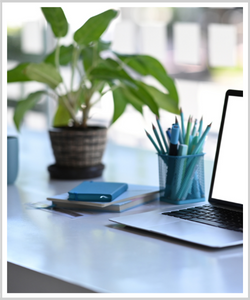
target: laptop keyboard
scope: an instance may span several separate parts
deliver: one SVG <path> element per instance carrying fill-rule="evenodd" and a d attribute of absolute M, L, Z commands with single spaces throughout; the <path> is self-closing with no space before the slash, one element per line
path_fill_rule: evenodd
<path fill-rule="evenodd" d="M 222 228 L 227 229 L 243 232 L 243 213 L 238 211 L 234 211 L 210 205 L 205 205 L 201 206 L 185 209 L 177 210 L 178 211 L 165 212 L 161 214 L 188 220 L 204 224 Z"/>

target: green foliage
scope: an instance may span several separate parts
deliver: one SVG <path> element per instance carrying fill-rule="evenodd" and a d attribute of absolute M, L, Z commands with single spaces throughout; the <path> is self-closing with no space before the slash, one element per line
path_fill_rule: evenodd
<path fill-rule="evenodd" d="M 53 123 L 54 126 L 66 126 L 73 121 L 74 126 L 86 127 L 90 109 L 107 91 L 113 91 L 114 111 L 111 124 L 118 120 L 125 110 L 128 103 L 142 114 L 144 105 L 148 106 L 153 113 L 159 116 L 159 109 L 163 109 L 175 114 L 179 114 L 179 102 L 178 93 L 174 81 L 167 73 L 165 69 L 156 58 L 146 55 L 125 55 L 114 52 L 110 49 L 111 43 L 103 41 L 101 37 L 113 19 L 117 16 L 118 12 L 111 9 L 90 18 L 73 34 L 71 46 L 60 45 L 60 38 L 65 36 L 68 31 L 68 23 L 62 8 L 43 7 L 42 11 L 54 34 L 57 39 L 57 44 L 54 50 L 46 56 L 41 63 L 22 63 L 7 72 L 8 83 L 17 82 L 35 81 L 45 83 L 57 99 L 58 104 Z M 15 110 L 14 119 L 17 128 L 19 129 L 25 113 L 38 102 L 45 91 L 40 91 L 30 94 L 26 99 L 19 101 Z M 65 83 L 59 66 L 71 66 L 70 82 Z M 145 78 L 150 76 L 161 84 L 162 90 L 158 89 L 145 83 Z M 72 86 L 77 74 L 80 79 L 77 88 Z M 103 59 L 102 50 L 110 53 L 109 58 Z M 82 116 L 80 121 L 76 116 L 80 111 Z M 96 101 L 96 94 L 100 95 Z"/>
<path fill-rule="evenodd" d="M 85 24 L 75 32 L 74 36 L 74 40 L 80 45 L 84 45 L 87 46 L 90 42 L 97 41 L 101 36 L 107 28 L 112 19 L 116 17 L 118 12 L 114 10 L 108 10 L 91 18 L 87 20 Z"/>
<path fill-rule="evenodd" d="M 41 99 L 41 97 L 47 93 L 46 91 L 38 91 L 33 93 L 32 93 L 24 100 L 19 101 L 16 107 L 14 115 L 14 122 L 16 126 L 17 129 L 20 130 L 20 126 L 24 116 L 27 111 L 34 107 L 37 102 Z"/>
<path fill-rule="evenodd" d="M 60 7 L 43 7 L 41 9 L 47 21 L 50 25 L 53 32 L 56 38 L 57 37 L 58 38 L 66 36 L 66 35 L 68 31 L 68 23 L 63 11 Z"/>

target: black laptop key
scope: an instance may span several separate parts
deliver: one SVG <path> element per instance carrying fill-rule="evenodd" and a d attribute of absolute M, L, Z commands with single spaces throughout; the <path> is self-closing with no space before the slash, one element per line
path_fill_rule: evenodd
<path fill-rule="evenodd" d="M 162 214 L 166 215 L 179 218 L 187 220 L 201 223 L 222 228 L 239 231 L 243 231 L 243 222 L 242 213 L 229 210 L 218 207 L 216 207 L 209 205 L 202 206 L 185 209 L 177 210 L 178 211 L 166 212 Z"/>

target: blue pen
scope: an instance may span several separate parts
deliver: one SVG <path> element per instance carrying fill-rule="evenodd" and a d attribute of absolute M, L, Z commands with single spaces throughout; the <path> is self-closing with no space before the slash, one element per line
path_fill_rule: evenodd
<path fill-rule="evenodd" d="M 166 131 L 166 134 L 170 145 L 171 135 L 171 128 L 167 128 L 169 129 Z"/>
<path fill-rule="evenodd" d="M 171 132 L 170 146 L 169 151 L 169 155 L 173 156 L 177 156 L 178 152 L 178 148 L 179 132 L 179 126 L 177 124 L 173 124 Z"/>
<path fill-rule="evenodd" d="M 175 124 L 179 126 L 179 140 L 180 144 L 183 144 L 182 134 L 181 129 L 179 125 L 177 117 L 175 117 Z"/>

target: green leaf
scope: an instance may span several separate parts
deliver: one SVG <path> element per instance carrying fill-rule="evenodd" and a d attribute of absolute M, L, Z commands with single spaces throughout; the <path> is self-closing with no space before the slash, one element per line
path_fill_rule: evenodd
<path fill-rule="evenodd" d="M 30 79 L 25 73 L 24 75 L 24 71 L 29 64 L 30 63 L 21 63 L 16 67 L 12 69 L 7 71 L 7 81 L 8 83 L 17 82 L 23 82 L 30 81 L 33 79 Z"/>
<path fill-rule="evenodd" d="M 93 54 L 93 47 L 90 47 L 89 46 L 85 47 L 82 51 L 83 60 L 83 64 L 85 72 L 88 71 L 93 64 L 94 55 Z"/>
<path fill-rule="evenodd" d="M 112 19 L 113 19 L 117 16 L 118 12 L 115 10 L 110 9 L 87 20 L 85 24 L 75 32 L 74 36 L 74 40 L 80 45 L 88 45 L 90 42 L 97 41 L 103 33 L 107 28 Z"/>
<path fill-rule="evenodd" d="M 148 75 L 148 70 L 147 66 L 145 66 L 143 62 L 139 59 L 139 55 L 123 55 L 116 53 L 115 53 L 124 63 L 130 67 L 135 70 L 140 74 L 144 76 Z"/>
<path fill-rule="evenodd" d="M 41 98 L 44 94 L 48 94 L 47 93 L 46 91 L 39 91 L 32 93 L 25 99 L 18 102 L 16 108 L 15 107 L 14 117 L 13 117 L 15 125 L 18 131 L 20 130 L 20 126 L 26 112 L 36 105 L 36 104 Z"/>
<path fill-rule="evenodd" d="M 175 114 L 179 115 L 180 111 L 179 110 L 178 103 L 173 99 L 168 95 L 170 94 L 163 93 L 157 89 L 155 87 L 144 84 L 144 87 L 154 99 L 158 106 L 163 109 L 174 114 Z"/>
<path fill-rule="evenodd" d="M 41 9 L 47 21 L 50 25 L 55 36 L 56 37 L 58 38 L 66 36 L 66 35 L 68 31 L 68 23 L 62 8 L 58 7 L 43 7 Z"/>
<path fill-rule="evenodd" d="M 125 110 L 127 103 L 127 101 L 123 94 L 121 89 L 119 88 L 118 88 L 113 91 L 113 93 L 114 111 L 112 120 L 111 124 L 112 124 L 122 115 Z"/>
<path fill-rule="evenodd" d="M 133 83 L 134 81 L 124 70 L 120 70 L 112 69 L 103 64 L 103 65 L 97 67 L 91 70 L 90 75 L 93 79 L 108 80 L 106 81 L 113 80 L 125 80 L 129 81 Z"/>
<path fill-rule="evenodd" d="M 57 110 L 54 116 L 53 122 L 53 126 L 57 127 L 64 126 L 68 126 L 69 122 L 71 118 L 70 114 L 63 104 L 63 102 L 61 98 L 59 96 L 58 106 Z"/>
<path fill-rule="evenodd" d="M 37 64 L 33 63 L 30 63 L 25 70 L 25 74 L 32 80 L 40 82 L 47 84 L 53 89 L 55 89 L 59 83 L 63 82 L 61 76 L 58 72 L 55 67 L 50 64 L 42 63 Z"/>
<path fill-rule="evenodd" d="M 159 116 L 158 106 L 157 104 L 151 95 L 144 87 L 144 86 L 141 82 L 137 81 L 136 82 L 137 88 L 133 88 L 129 86 L 127 86 L 129 91 L 138 99 L 144 104 L 148 106 L 151 111 L 156 115 Z"/>
<path fill-rule="evenodd" d="M 178 99 L 179 99 L 176 87 L 174 83 L 174 80 L 169 76 L 168 75 L 165 69 L 160 62 L 156 59 L 150 56 L 146 55 L 121 55 L 116 53 L 117 56 L 125 63 L 139 73 L 144 76 L 149 75 L 153 76 L 156 79 L 166 88 L 171 98 L 178 103 Z"/>
<path fill-rule="evenodd" d="M 141 101 L 126 88 L 121 88 L 121 91 L 123 94 L 124 99 L 126 99 L 126 101 L 132 105 L 136 110 L 142 114 L 143 114 L 143 110 L 142 108 L 144 104 L 142 101 Z"/>
<path fill-rule="evenodd" d="M 62 45 L 60 48 L 60 50 L 59 61 L 60 65 L 65 65 L 69 64 L 72 60 L 72 56 L 74 47 L 73 45 L 65 46 Z M 44 61 L 45 63 L 49 63 L 55 66 L 55 50 L 47 56 Z"/>
<path fill-rule="evenodd" d="M 98 52 L 104 51 L 109 49 L 111 45 L 111 42 L 107 42 L 100 39 L 99 38 L 97 48 Z"/>

